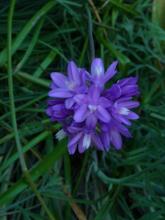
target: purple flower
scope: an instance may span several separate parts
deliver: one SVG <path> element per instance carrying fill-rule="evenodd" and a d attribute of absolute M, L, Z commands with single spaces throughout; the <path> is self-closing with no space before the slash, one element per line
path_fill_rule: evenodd
<path fill-rule="evenodd" d="M 124 137 L 130 138 L 131 136 L 130 132 L 129 131 L 122 123 L 118 122 L 113 119 L 111 122 L 112 123 L 102 125 L 101 128 L 102 132 L 101 133 L 101 139 L 104 146 L 105 150 L 109 150 L 109 149 L 112 143 L 113 145 L 117 150 L 121 149 L 122 145 L 122 139 L 121 135 L 126 136 Z"/>
<path fill-rule="evenodd" d="M 85 120 L 86 120 L 86 124 L 94 128 L 95 127 L 98 120 L 99 120 L 106 123 L 110 122 L 111 118 L 110 114 L 107 109 L 112 105 L 111 101 L 101 95 L 101 93 L 100 89 L 94 86 L 93 85 L 90 89 L 89 87 L 88 93 L 83 95 L 77 95 L 75 98 L 77 105 L 77 109 L 76 107 L 73 119 L 74 117 L 75 122 L 82 122 Z"/>
<path fill-rule="evenodd" d="M 104 65 L 102 59 L 98 58 L 95 58 L 92 63 L 91 66 L 91 73 L 90 78 L 93 84 L 97 86 L 102 88 L 103 86 L 104 88 L 104 84 L 109 80 L 117 73 L 116 68 L 118 62 L 116 61 L 111 64 L 106 71 L 105 73 L 104 69 Z"/>
<path fill-rule="evenodd" d="M 59 98 L 66 99 L 65 102 L 65 107 L 69 109 L 70 108 L 72 107 L 74 103 L 74 99 L 73 98 L 75 94 L 77 94 L 84 93 L 86 89 L 85 80 L 85 70 L 78 68 L 74 62 L 72 61 L 68 63 L 67 71 L 68 75 L 69 76 L 65 76 L 64 74 L 56 72 L 51 73 L 52 84 L 51 85 L 51 91 L 49 92 L 49 96 L 53 98 Z"/>
<path fill-rule="evenodd" d="M 105 89 L 104 96 L 110 99 L 111 100 L 116 100 L 117 98 L 124 97 L 130 97 L 130 98 L 134 96 L 138 96 L 139 95 L 139 91 L 137 83 L 138 78 L 136 77 L 129 77 L 118 81 L 117 83 L 113 84 L 111 88 L 106 90 Z"/>
<path fill-rule="evenodd" d="M 135 108 L 139 106 L 139 102 L 130 100 L 130 96 L 129 98 L 119 98 L 118 100 L 114 101 L 114 103 L 111 109 L 111 114 L 116 121 L 118 121 L 124 124 L 129 126 L 130 124 L 131 126 L 131 122 L 128 120 L 135 120 L 139 118 L 139 116 L 135 113 L 130 110 L 131 109 Z"/>
<path fill-rule="evenodd" d="M 70 115 L 71 115 L 72 112 L 69 110 L 65 108 L 64 101 L 62 100 L 48 100 L 48 107 L 46 111 L 47 115 L 50 116 L 51 120 L 54 121 L 59 121 L 66 120 L 66 118 Z"/>
<path fill-rule="evenodd" d="M 69 127 L 68 126 L 69 140 L 68 149 L 70 154 L 74 154 L 76 150 L 77 147 L 79 152 L 79 153 L 83 153 L 86 150 L 92 145 L 94 145 L 99 149 L 104 151 L 103 144 L 101 141 L 101 139 L 99 133 L 95 130 L 97 129 L 93 129 L 83 124 L 82 123 L 80 127 L 77 123 L 77 125 L 73 123 L 74 124 Z"/>
<path fill-rule="evenodd" d="M 117 61 L 113 62 L 105 72 L 102 59 L 96 57 L 91 64 L 91 74 L 84 69 L 76 67 L 76 64 L 72 61 L 68 63 L 67 76 L 61 73 L 56 72 L 51 74 L 52 83 L 49 95 L 51 98 L 48 103 L 47 113 L 51 120 L 61 123 L 63 129 L 58 132 L 56 136 L 59 140 L 66 135 L 69 139 L 68 146 L 68 150 L 70 154 L 74 154 L 77 148 L 80 154 L 82 153 L 90 147 L 95 147 L 99 150 L 108 151 L 112 144 L 117 149 L 121 149 L 122 145 L 122 136 L 129 138 L 132 137 L 127 127 L 131 125 L 131 120 L 135 120 L 139 118 L 139 116 L 131 110 L 139 106 L 139 102 L 134 100 L 133 97 L 139 95 L 139 91 L 137 83 L 138 77 L 129 77 L 118 81 L 109 88 L 105 89 L 105 84 L 117 73 L 116 69 Z"/>

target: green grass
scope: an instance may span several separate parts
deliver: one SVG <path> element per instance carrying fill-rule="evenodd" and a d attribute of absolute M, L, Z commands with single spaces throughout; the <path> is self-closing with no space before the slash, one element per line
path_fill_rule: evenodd
<path fill-rule="evenodd" d="M 0 123 L 0 219 L 5 220 L 11 219 L 16 220 L 39 220 L 43 219 L 70 220 L 82 219 L 97 220 L 165 220 L 165 128 L 164 124 L 165 118 L 165 51 L 164 47 L 165 31 L 158 26 L 162 24 L 162 14 L 160 23 L 158 14 L 153 17 L 152 0 L 122 0 L 94 1 L 95 9 L 89 1 L 45 0 L 37 1 L 17 0 L 12 17 L 12 2 L 2 1 L 0 12 Z M 114 60 L 119 60 L 118 74 L 114 80 L 131 75 L 138 75 L 141 94 L 139 98 L 141 104 L 138 110 L 140 118 L 130 129 L 134 137 L 130 140 L 124 140 L 124 145 L 122 151 L 116 151 L 112 148 L 108 153 L 98 152 L 92 148 L 82 155 L 69 156 L 66 149 L 67 139 L 59 142 L 53 137 L 60 128 L 60 124 L 51 123 L 45 113 L 47 95 L 50 80 L 49 75 L 51 71 L 58 71 L 65 72 L 67 61 L 73 59 L 81 66 L 89 68 L 91 60 L 90 40 L 88 30 L 88 23 L 90 14 L 93 25 L 93 34 L 95 46 L 95 53 L 97 57 L 103 57 L 106 67 Z M 27 167 L 32 182 L 29 182 L 24 174 L 24 162 Z"/>

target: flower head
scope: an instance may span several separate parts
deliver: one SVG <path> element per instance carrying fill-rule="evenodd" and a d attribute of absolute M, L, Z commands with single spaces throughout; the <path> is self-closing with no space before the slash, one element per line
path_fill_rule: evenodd
<path fill-rule="evenodd" d="M 76 65 L 73 61 L 68 62 L 67 75 L 60 73 L 51 73 L 51 77 L 52 81 L 51 88 L 49 95 L 51 98 L 48 102 L 48 107 L 46 112 L 52 121 L 56 121 L 62 124 L 63 130 L 57 134 L 57 138 L 67 135 L 69 139 L 68 146 L 68 150 L 70 154 L 74 154 L 77 148 L 80 154 L 82 153 L 90 147 L 95 147 L 100 150 L 105 151 L 109 150 L 110 146 L 112 145 L 117 149 L 121 149 L 122 145 L 122 135 L 128 138 L 132 137 L 127 127 L 131 125 L 131 120 L 135 120 L 139 118 L 139 116 L 131 110 L 139 106 L 139 102 L 134 100 L 133 97 L 139 95 L 139 91 L 137 83 L 138 77 L 129 77 L 118 81 L 109 88 L 105 88 L 105 84 L 117 73 L 116 69 L 117 61 L 113 62 L 105 72 L 102 59 L 96 57 L 91 64 L 91 73 L 88 73 L 85 69 L 79 68 Z"/>

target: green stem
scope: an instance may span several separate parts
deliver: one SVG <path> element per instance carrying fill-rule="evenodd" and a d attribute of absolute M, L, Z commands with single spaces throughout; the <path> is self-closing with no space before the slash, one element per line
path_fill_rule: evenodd
<path fill-rule="evenodd" d="M 76 182 L 76 183 L 75 187 L 73 191 L 73 195 L 75 195 L 77 191 L 83 176 L 89 157 L 90 153 L 90 151 L 88 150 L 85 155 L 84 160 L 83 158 L 83 162 L 80 172 L 80 174 Z"/>
<path fill-rule="evenodd" d="M 46 97 L 47 97 L 47 93 L 45 94 L 41 94 L 43 95 L 36 97 L 38 98 L 33 99 L 28 102 L 24 103 L 26 104 L 21 105 L 17 108 L 15 110 L 16 112 L 20 111 L 29 106 L 33 104 Z M 0 121 L 5 119 L 6 117 L 10 116 L 10 112 L 8 112 L 6 113 L 0 117 Z"/>
<path fill-rule="evenodd" d="M 16 119 L 15 106 L 14 100 L 13 85 L 12 68 L 12 31 L 12 21 L 15 4 L 16 0 L 11 0 L 9 12 L 8 19 L 8 34 L 7 38 L 8 44 L 7 50 L 8 54 L 8 81 L 9 91 L 10 107 L 12 124 L 14 132 L 16 144 L 19 155 L 21 166 L 23 171 L 26 171 L 27 169 L 23 154 L 21 145 L 18 131 Z"/>
<path fill-rule="evenodd" d="M 165 1 L 163 0 L 154 0 L 152 4 L 153 4 L 152 13 L 152 21 L 157 24 L 162 28 L 165 29 L 165 15 L 164 10 L 165 12 Z"/>
<path fill-rule="evenodd" d="M 95 57 L 95 49 L 94 45 L 93 32 L 93 26 L 91 14 L 89 9 L 87 5 L 86 10 L 87 8 L 88 20 L 88 27 L 89 41 L 91 53 L 91 59 L 92 61 Z"/>
<path fill-rule="evenodd" d="M 152 7 L 152 21 L 155 26 L 156 24 L 156 27 L 159 27 L 163 29 L 164 31 L 165 29 L 165 12 L 164 14 L 165 10 L 165 0 L 153 0 Z M 158 42 L 160 43 L 160 47 L 163 53 L 165 50 L 165 40 L 157 41 L 157 39 L 155 36 L 155 46 L 156 46 Z"/>
<path fill-rule="evenodd" d="M 28 170 L 25 172 L 24 171 L 24 175 L 25 179 L 31 188 L 32 190 L 35 194 L 43 208 L 47 214 L 50 220 L 55 220 L 55 218 L 50 211 L 45 202 L 38 191 L 36 186 L 32 179 Z"/>
<path fill-rule="evenodd" d="M 35 194 L 42 206 L 45 211 L 49 217 L 50 220 L 55 220 L 55 219 L 49 210 L 45 203 L 40 194 L 37 190 L 37 188 L 30 175 L 26 165 L 20 140 L 19 135 L 17 124 L 16 116 L 16 112 L 14 98 L 13 80 L 12 71 L 13 73 L 12 64 L 12 22 L 13 16 L 16 0 L 11 0 L 10 5 L 10 7 L 8 17 L 8 29 L 7 42 L 7 46 L 8 66 L 8 80 L 9 92 L 10 106 L 12 125 L 13 127 L 16 144 L 22 170 L 24 174 L 26 180 L 29 184 L 32 190 Z"/>

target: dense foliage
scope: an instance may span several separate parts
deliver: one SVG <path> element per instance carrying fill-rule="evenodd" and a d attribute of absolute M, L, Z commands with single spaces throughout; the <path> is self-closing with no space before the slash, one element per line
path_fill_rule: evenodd
<path fill-rule="evenodd" d="M 60 220 L 80 219 L 99 220 L 161 220 L 165 219 L 165 83 L 165 52 L 162 41 L 165 37 L 165 33 L 162 29 L 152 22 L 152 0 L 137 0 L 131 1 L 125 0 L 93 1 L 42 0 L 38 1 L 17 0 L 14 11 L 13 18 L 9 12 L 10 2 L 2 0 L 0 11 L 0 128 L 0 219 L 27 220 L 53 219 Z M 107 152 L 101 152 L 91 148 L 83 154 L 68 155 L 67 148 L 67 139 L 58 142 L 54 137 L 61 125 L 51 122 L 45 113 L 46 103 L 50 80 L 50 71 L 64 72 L 68 61 L 72 59 L 80 66 L 89 68 L 91 61 L 91 52 L 88 33 L 90 20 L 89 13 L 92 17 L 96 56 L 103 58 L 106 68 L 113 60 L 119 60 L 118 73 L 114 78 L 115 80 L 130 76 L 139 76 L 140 95 L 139 100 L 141 104 L 137 111 L 141 118 L 131 127 L 132 139 L 124 140 L 123 150 L 117 151 L 112 148 Z M 23 174 L 14 136 L 19 137 L 21 147 L 25 153 L 24 157 L 29 171 L 31 182 L 27 181 L 27 176 Z M 11 120 L 11 101 L 15 102 L 18 133 L 14 132 Z M 7 84 L 10 76 L 10 66 L 11 52 L 12 54 L 12 64 L 13 88 Z M 6 38 L 12 30 L 12 47 L 10 48 L 10 40 Z M 9 90 L 14 93 L 14 101 L 9 98 Z M 12 17 L 12 28 L 8 23 Z"/>

